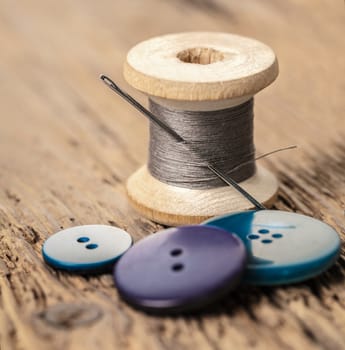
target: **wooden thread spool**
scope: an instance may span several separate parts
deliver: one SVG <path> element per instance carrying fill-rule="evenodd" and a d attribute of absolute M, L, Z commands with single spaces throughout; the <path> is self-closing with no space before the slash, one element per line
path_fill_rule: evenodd
<path fill-rule="evenodd" d="M 205 32 L 190 32 L 156 37 L 140 43 L 129 51 L 124 67 L 124 76 L 128 83 L 135 88 L 147 94 L 153 100 L 161 105 L 177 109 L 195 111 L 209 111 L 227 108 L 241 104 L 274 81 L 278 74 L 278 64 L 274 53 L 269 47 L 258 41 L 244 37 L 225 33 Z M 156 222 L 168 225 L 193 224 L 199 223 L 208 218 L 234 211 L 239 211 L 252 208 L 252 204 L 233 188 L 228 186 L 206 189 L 190 189 L 165 184 L 152 176 L 145 165 L 132 175 L 127 182 L 127 189 L 129 198 L 134 207 L 144 216 Z M 274 175 L 260 165 L 253 176 L 239 184 L 263 204 L 270 205 L 273 201 L 278 189 L 278 183 Z"/>

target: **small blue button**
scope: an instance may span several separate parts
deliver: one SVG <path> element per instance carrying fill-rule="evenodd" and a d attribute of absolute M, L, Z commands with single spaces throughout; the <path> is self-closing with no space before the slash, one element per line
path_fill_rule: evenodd
<path fill-rule="evenodd" d="M 113 266 L 114 262 L 132 245 L 132 238 L 128 233 L 121 229 L 116 227 L 104 225 L 87 225 L 68 228 L 57 233 L 48 238 L 43 245 L 42 252 L 45 262 L 55 268 L 80 273 L 97 273 L 106 271 Z"/>
<path fill-rule="evenodd" d="M 320 274 L 332 265 L 338 257 L 340 250 L 340 238 L 334 229 L 328 225 L 311 217 L 289 212 L 274 210 L 261 210 L 259 211 L 249 211 L 230 214 L 208 220 L 204 224 L 218 227 L 238 235 L 245 244 L 249 259 L 244 278 L 247 283 L 261 285 L 273 285 L 291 283 L 305 280 Z"/>

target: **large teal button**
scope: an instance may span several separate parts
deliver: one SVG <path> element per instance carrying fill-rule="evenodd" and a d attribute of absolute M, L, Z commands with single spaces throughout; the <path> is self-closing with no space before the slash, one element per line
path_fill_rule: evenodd
<path fill-rule="evenodd" d="M 246 246 L 249 259 L 244 278 L 247 283 L 261 285 L 270 285 L 291 283 L 308 279 L 321 273 L 333 264 L 340 252 L 340 238 L 334 229 L 328 225 L 311 217 L 289 212 L 274 210 L 261 210 L 259 211 L 249 211 L 230 214 L 208 220 L 203 224 L 219 227 L 239 236 Z"/>

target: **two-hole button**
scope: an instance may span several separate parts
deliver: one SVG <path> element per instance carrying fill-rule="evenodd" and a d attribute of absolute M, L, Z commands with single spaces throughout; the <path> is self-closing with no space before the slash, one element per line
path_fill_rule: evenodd
<path fill-rule="evenodd" d="M 144 238 L 131 248 L 119 261 L 114 271 L 115 284 L 124 300 L 138 307 L 153 311 L 186 311 L 209 303 L 232 288 L 239 282 L 239 278 L 245 267 L 246 257 L 244 245 L 238 238 L 224 230 L 213 227 L 200 226 L 185 226 L 167 229 Z"/>
<path fill-rule="evenodd" d="M 42 252 L 45 262 L 55 268 L 82 273 L 102 272 L 109 269 L 122 254 L 129 249 L 132 244 L 132 240 L 130 235 L 122 229 L 116 227 L 104 225 L 86 225 L 84 226 L 78 226 L 63 230 L 49 237 L 43 245 Z"/>

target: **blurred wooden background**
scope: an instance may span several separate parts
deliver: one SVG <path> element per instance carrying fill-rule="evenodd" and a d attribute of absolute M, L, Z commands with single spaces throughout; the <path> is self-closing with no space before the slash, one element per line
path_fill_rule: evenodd
<path fill-rule="evenodd" d="M 345 349 L 345 262 L 343 254 L 337 264 L 319 278 L 301 284 L 274 288 L 242 288 L 198 315 L 173 318 L 148 316 L 134 310 L 119 300 L 111 276 L 80 277 L 54 271 L 42 263 L 41 247 L 44 240 L 59 229 L 81 224 L 99 223 L 117 225 L 129 231 L 136 240 L 158 230 L 160 226 L 141 217 L 128 206 L 124 185 L 126 178 L 146 160 L 147 122 L 135 111 L 105 88 L 98 79 L 99 73 L 107 73 L 127 88 L 121 74 L 126 53 L 136 42 L 165 33 L 194 30 L 207 30 L 233 32 L 262 40 L 276 51 L 280 65 L 280 76 L 276 82 L 256 97 L 256 145 L 260 153 L 291 144 L 300 145 L 298 150 L 273 156 L 261 162 L 279 176 L 281 187 L 276 208 L 292 210 L 319 218 L 335 227 L 344 240 L 345 235 L 344 212 L 345 203 L 344 40 L 344 2 L 340 0 L 326 1 L 318 0 L 260 1 L 198 0 L 94 1 L 90 0 L 60 1 L 24 0 L 20 1 L 0 0 L 0 320 L 0 349 L 144 349 Z M 146 100 L 132 89 L 128 90 L 141 100 Z"/>

